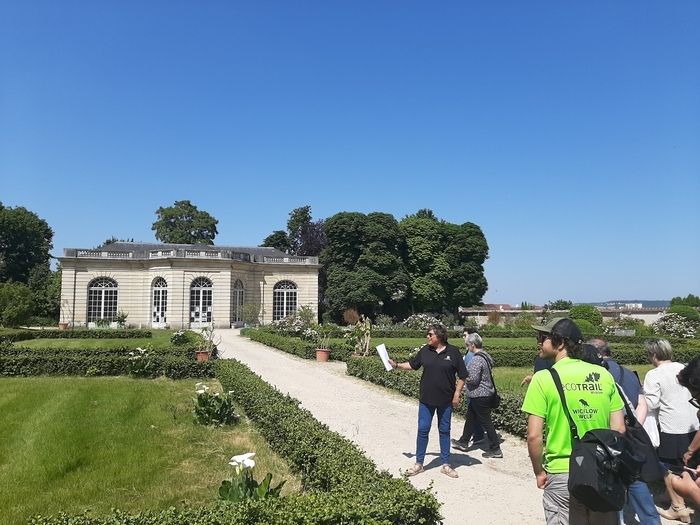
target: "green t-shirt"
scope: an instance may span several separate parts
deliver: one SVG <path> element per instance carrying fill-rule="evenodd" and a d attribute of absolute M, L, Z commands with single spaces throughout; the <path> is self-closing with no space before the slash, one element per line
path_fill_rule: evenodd
<path fill-rule="evenodd" d="M 624 405 L 619 395 L 612 375 L 603 367 L 567 357 L 562 359 L 553 365 L 560 377 L 569 411 L 581 438 L 589 430 L 599 428 L 609 428 L 609 417 L 611 412 L 623 409 Z M 544 451 L 544 469 L 550 473 L 567 473 L 572 446 L 571 433 L 568 420 L 562 406 L 559 394 L 549 371 L 544 369 L 534 374 L 525 396 L 522 408 L 524 412 L 544 418 L 545 422 L 546 441 Z"/>

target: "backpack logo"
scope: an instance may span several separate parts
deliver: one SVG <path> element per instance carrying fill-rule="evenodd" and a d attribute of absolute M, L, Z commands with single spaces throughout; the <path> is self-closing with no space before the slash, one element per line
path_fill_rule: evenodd
<path fill-rule="evenodd" d="M 574 458 L 576 459 L 575 460 L 578 465 L 581 466 L 583 462 L 583 456 L 578 456 Z"/>

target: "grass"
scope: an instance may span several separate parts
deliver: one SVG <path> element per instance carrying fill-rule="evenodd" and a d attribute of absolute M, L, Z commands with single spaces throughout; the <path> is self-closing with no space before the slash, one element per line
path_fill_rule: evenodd
<path fill-rule="evenodd" d="M 520 383 L 525 376 L 532 373 L 532 368 L 520 367 L 497 367 L 493 369 L 494 379 L 498 388 L 505 391 L 506 390 L 525 393 L 525 387 L 520 387 Z M 626 367 L 637 372 L 642 383 L 646 374 L 653 366 L 650 365 L 626 365 Z"/>
<path fill-rule="evenodd" d="M 261 479 L 268 471 L 273 473 L 273 484 L 287 478 L 284 493 L 300 491 L 300 482 L 291 475 L 285 462 L 271 452 L 266 442 L 245 419 L 236 427 L 210 428 L 193 424 L 191 412 L 195 380 L 140 380 L 122 377 L 108 378 L 4 378 L 0 379 L 0 411 L 3 415 L 0 435 L 0 522 L 6 525 L 24 523 L 31 515 L 46 515 L 63 511 L 78 513 L 88 509 L 97 514 L 107 512 L 114 506 L 134 512 L 149 509 L 160 509 L 184 504 L 205 505 L 216 500 L 220 483 L 232 474 L 227 462 L 232 455 L 256 451 L 255 479 Z M 221 388 L 216 381 L 209 381 L 210 385 Z"/>
<path fill-rule="evenodd" d="M 116 339 L 64 338 L 52 339 L 42 338 L 15 342 L 14 345 L 26 348 L 42 348 L 91 349 L 134 348 L 149 345 L 156 349 L 166 349 L 175 346 L 170 342 L 170 338 L 174 331 L 170 330 L 152 330 L 152 338 Z M 191 332 L 187 332 L 188 337 L 194 345 L 197 336 Z"/>

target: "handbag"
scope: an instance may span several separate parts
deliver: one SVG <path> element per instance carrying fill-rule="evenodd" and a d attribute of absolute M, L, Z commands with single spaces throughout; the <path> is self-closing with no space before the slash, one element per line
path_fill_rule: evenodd
<path fill-rule="evenodd" d="M 568 491 L 590 510 L 601 512 L 620 511 L 625 504 L 628 486 L 638 479 L 643 459 L 635 455 L 632 445 L 622 434 L 614 430 L 602 428 L 590 430 L 580 439 L 575 424 L 568 409 L 560 377 L 554 368 L 549 369 L 558 391 L 564 411 L 568 419 L 573 443 L 569 464 Z"/>
<path fill-rule="evenodd" d="M 476 356 L 482 357 L 485 361 L 488 369 L 492 384 L 494 388 L 494 393 L 491 397 L 489 407 L 492 409 L 498 408 L 501 403 L 501 397 L 498 393 L 495 382 L 493 376 L 490 364 L 487 358 L 483 355 L 477 353 Z"/>

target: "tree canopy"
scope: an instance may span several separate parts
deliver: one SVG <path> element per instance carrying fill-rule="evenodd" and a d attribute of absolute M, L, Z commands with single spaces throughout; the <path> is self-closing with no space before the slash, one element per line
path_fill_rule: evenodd
<path fill-rule="evenodd" d="M 674 306 L 677 305 L 683 305 L 695 307 L 700 307 L 700 297 L 697 296 L 691 293 L 684 297 L 673 297 L 669 303 Z"/>
<path fill-rule="evenodd" d="M 52 244 L 53 232 L 46 221 L 40 218 L 34 213 L 23 207 L 5 207 L 0 202 L 0 282 L 11 281 L 27 283 L 32 269 L 40 264 L 48 266 Z"/>
<path fill-rule="evenodd" d="M 398 314 L 414 311 L 455 311 L 457 307 L 479 304 L 487 288 L 483 264 L 488 255 L 488 246 L 480 228 L 473 223 L 453 224 L 437 219 L 431 210 L 421 210 L 399 222 L 388 213 L 374 213 L 340 212 L 325 222 L 327 243 L 320 259 L 327 272 L 326 301 L 332 314 L 337 318 L 344 309 L 353 308 L 365 314 L 389 313 Z"/>
<path fill-rule="evenodd" d="M 166 207 L 160 207 L 156 212 L 157 219 L 152 226 L 156 239 L 165 243 L 192 244 L 212 244 L 217 233 L 218 220 L 205 211 L 201 211 L 188 200 L 174 202 L 174 206 Z"/>
<path fill-rule="evenodd" d="M 307 206 L 296 208 L 290 212 L 286 231 L 282 230 L 273 231 L 269 236 L 265 238 L 261 246 L 273 247 L 291 255 L 304 256 L 319 256 L 326 243 L 324 224 L 323 220 L 312 221 L 311 207 Z"/>

